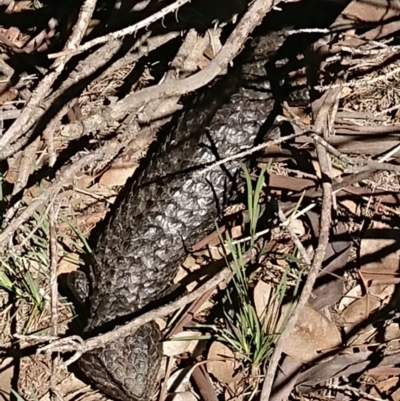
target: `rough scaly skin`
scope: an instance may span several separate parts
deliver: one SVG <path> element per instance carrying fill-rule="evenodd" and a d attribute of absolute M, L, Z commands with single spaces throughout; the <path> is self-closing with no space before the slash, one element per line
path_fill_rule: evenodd
<path fill-rule="evenodd" d="M 190 104 L 173 129 L 153 147 L 137 173 L 134 182 L 126 186 L 120 201 L 111 212 L 102 232 L 96 241 L 93 251 L 96 261 L 92 268 L 89 323 L 85 331 L 89 335 L 114 319 L 128 315 L 156 300 L 167 289 L 179 263 L 183 261 L 187 248 L 201 239 L 213 227 L 213 223 L 229 199 L 230 193 L 234 190 L 240 168 L 239 161 L 232 162 L 201 175 L 192 175 L 192 171 L 220 159 L 252 147 L 261 127 L 272 111 L 274 102 L 269 91 L 264 65 L 271 53 L 279 47 L 280 41 L 275 34 L 254 41 L 250 64 L 245 64 L 200 93 Z M 86 376 L 107 396 L 125 401 L 146 400 L 151 396 L 162 356 L 161 335 L 155 323 L 150 323 L 140 328 L 135 334 L 108 344 L 104 349 L 96 349 L 85 354 L 80 360 L 79 365 Z M 257 87 L 262 90 L 244 88 L 249 80 L 257 82 Z"/>

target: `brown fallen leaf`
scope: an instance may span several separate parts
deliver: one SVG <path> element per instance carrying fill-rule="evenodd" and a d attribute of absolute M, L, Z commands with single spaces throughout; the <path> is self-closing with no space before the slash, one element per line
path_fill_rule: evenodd
<path fill-rule="evenodd" d="M 116 186 L 121 186 L 125 185 L 126 181 L 132 176 L 138 165 L 135 164 L 123 166 L 113 167 L 106 171 L 101 177 L 99 181 L 99 185 L 110 188 Z"/>
<path fill-rule="evenodd" d="M 379 382 L 375 384 L 376 389 L 378 390 L 378 396 L 383 395 L 381 394 L 386 394 L 394 390 L 397 386 L 399 382 L 399 377 L 393 377 Z"/>
<path fill-rule="evenodd" d="M 345 207 L 349 212 L 356 216 L 360 215 L 359 214 L 359 205 L 355 202 L 353 200 L 347 199 L 343 199 L 345 200 L 340 201 L 341 205 Z"/>
<path fill-rule="evenodd" d="M 400 401 L 400 388 L 398 389 L 391 394 L 391 399 L 394 401 Z"/>
<path fill-rule="evenodd" d="M 89 188 L 93 182 L 94 181 L 94 177 L 91 176 L 86 174 L 82 174 L 76 178 L 75 185 L 78 189 L 85 190 Z"/>
<path fill-rule="evenodd" d="M 398 351 L 395 353 L 383 356 L 375 351 L 365 351 L 353 354 L 337 355 L 302 372 L 298 377 L 296 384 L 297 390 L 301 393 L 308 392 L 312 390 L 314 386 L 320 384 L 338 377 L 348 377 L 352 375 L 358 375 L 365 373 L 368 375 L 374 375 L 379 372 L 382 375 L 400 375 L 399 369 L 390 367 L 398 363 L 400 352 Z M 372 365 L 376 367 L 371 368 Z"/>
<path fill-rule="evenodd" d="M 361 264 L 363 274 L 379 274 L 384 267 L 386 275 L 390 271 L 392 274 L 399 273 L 399 268 L 400 248 L 399 244 L 400 238 L 400 231 L 391 227 L 385 223 L 377 222 L 373 222 L 363 235 L 360 246 L 360 266 Z"/>
<path fill-rule="evenodd" d="M 368 351 L 355 354 L 336 355 L 332 358 L 329 358 L 325 361 L 311 367 L 300 374 L 296 382 L 297 390 L 301 392 L 310 392 L 314 386 L 337 377 L 346 376 L 363 372 L 367 368 L 370 363 L 370 359 L 373 353 L 372 351 Z"/>
<path fill-rule="evenodd" d="M 306 304 L 291 335 L 284 347 L 283 352 L 297 361 L 308 363 L 321 356 L 322 353 L 330 350 L 342 344 L 341 336 L 338 329 L 334 323 L 329 320 L 319 312 Z M 281 319 L 285 317 L 289 309 L 289 305 L 285 305 L 282 309 Z"/>
<path fill-rule="evenodd" d="M 195 395 L 191 392 L 190 391 L 186 391 L 184 392 L 177 392 L 169 394 L 168 395 L 166 398 L 167 401 L 197 401 L 197 399 Z"/>
<path fill-rule="evenodd" d="M 339 312 L 343 312 L 347 307 L 358 299 L 362 297 L 362 293 L 363 294 L 361 285 L 356 285 L 346 293 L 340 301 L 339 306 L 338 304 L 337 311 Z"/>
<path fill-rule="evenodd" d="M 241 380 L 242 376 L 243 376 L 241 372 L 236 372 L 238 365 L 232 350 L 222 343 L 215 340 L 211 345 L 207 357 L 208 361 L 206 366 L 208 373 L 215 377 L 215 379 L 222 383 L 228 384 L 236 381 Z"/>
<path fill-rule="evenodd" d="M 369 320 L 372 314 L 377 310 L 381 308 L 389 302 L 395 289 L 394 286 L 387 285 L 389 286 L 376 286 L 374 295 L 372 297 L 368 293 L 348 306 L 343 312 L 341 316 L 345 323 L 344 330 L 347 333 L 351 333 L 355 327 L 363 323 L 362 327 L 358 328 L 352 336 L 346 340 L 349 345 L 361 345 L 369 343 L 378 332 L 375 322 Z"/>
<path fill-rule="evenodd" d="M 70 254 L 69 253 L 68 258 L 64 257 L 61 259 L 58 265 L 57 272 L 58 275 L 73 272 L 71 271 L 76 271 L 79 267 L 79 262 L 78 264 L 79 259 L 79 255 L 75 254 Z"/>
<path fill-rule="evenodd" d="M 380 300 L 374 297 L 369 298 L 366 294 L 363 297 L 350 304 L 343 312 L 341 316 L 345 323 L 346 323 L 344 328 L 346 332 L 350 332 L 353 328 L 364 321 L 369 317 L 370 313 L 378 309 L 381 305 Z"/>
<path fill-rule="evenodd" d="M 342 277 L 350 255 L 351 245 L 346 226 L 340 222 L 332 228 L 332 234 L 328 245 L 325 252 L 322 268 L 314 287 L 313 294 L 309 301 L 310 306 L 318 310 L 321 310 L 326 307 L 333 305 L 341 299 L 343 294 L 343 279 Z M 311 211 L 307 213 L 315 240 L 319 237 L 319 217 L 317 213 Z"/>
<path fill-rule="evenodd" d="M 263 281 L 259 280 L 254 288 L 253 293 L 253 297 L 255 309 L 258 317 L 261 320 L 268 309 L 270 304 L 272 288 L 270 284 Z"/>
<path fill-rule="evenodd" d="M 384 341 L 387 342 L 398 339 L 400 339 L 400 327 L 398 323 L 392 322 L 394 323 L 392 323 L 385 327 L 384 336 Z"/>
<path fill-rule="evenodd" d="M 14 101 L 18 96 L 18 91 L 12 88 L 9 88 L 7 83 L 2 83 L 4 84 L 0 84 L 0 106 L 2 106 L 6 103 Z"/>
<path fill-rule="evenodd" d="M 172 356 L 176 356 L 185 353 L 192 353 L 198 345 L 199 341 L 195 339 L 191 340 L 186 340 L 189 338 L 193 338 L 201 336 L 201 333 L 196 331 L 191 331 L 183 331 L 172 336 L 168 340 L 163 342 L 163 351 L 164 355 L 172 357 Z M 181 341 L 180 338 L 184 338 Z"/>
<path fill-rule="evenodd" d="M 280 365 L 280 369 L 278 370 L 276 379 L 275 379 L 271 397 L 269 401 L 283 401 L 288 399 L 296 383 L 297 378 L 303 364 L 284 354 L 284 359 Z"/>
<path fill-rule="evenodd" d="M 399 267 L 400 253 L 399 238 L 400 231 L 384 223 L 374 221 L 371 225 L 363 234 L 360 246 L 359 257 L 361 267 L 359 271 L 359 276 L 366 292 L 366 296 L 352 304 L 344 313 L 344 318 L 352 324 L 358 323 L 367 318 L 371 311 L 395 301 L 399 291 L 397 285 L 400 274 Z"/>
<path fill-rule="evenodd" d="M 397 2 L 393 2 L 389 0 L 375 0 L 370 2 L 355 0 L 349 4 L 331 27 L 334 27 L 346 25 L 350 23 L 359 24 L 363 22 L 373 23 L 377 23 L 381 24 L 385 21 L 389 20 L 399 15 L 399 8 Z"/>
<path fill-rule="evenodd" d="M 89 388 L 87 384 L 83 382 L 79 379 L 71 372 L 67 377 L 58 384 L 56 388 L 58 393 L 64 395 L 65 400 L 71 399 L 70 396 L 81 398 L 79 397 L 90 399 L 90 395 L 93 395 L 94 391 Z M 46 392 L 44 396 L 40 398 L 40 401 L 50 401 L 50 393 Z"/>
<path fill-rule="evenodd" d="M 11 382 L 14 375 L 14 362 L 13 358 L 5 358 L 2 362 L 0 366 L 0 388 L 1 390 L 0 395 L 1 393 L 5 400 L 5 396 L 7 399 L 11 399 L 11 389 L 12 387 Z"/>

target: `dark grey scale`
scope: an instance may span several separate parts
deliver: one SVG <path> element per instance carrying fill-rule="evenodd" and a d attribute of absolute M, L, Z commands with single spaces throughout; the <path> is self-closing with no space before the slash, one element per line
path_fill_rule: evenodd
<path fill-rule="evenodd" d="M 248 64 L 237 65 L 224 77 L 200 92 L 186 107 L 174 128 L 155 145 L 139 169 L 134 182 L 124 189 L 121 200 L 113 209 L 100 235 L 92 248 L 95 258 L 91 273 L 90 316 L 85 332 L 89 336 L 104 325 L 141 309 L 159 298 L 167 290 L 179 264 L 183 261 L 187 249 L 213 230 L 215 220 L 228 202 L 237 185 L 240 168 L 239 161 L 229 162 L 204 174 L 193 174 L 187 171 L 195 171 L 208 164 L 251 148 L 274 107 L 274 101 L 269 89 L 268 79 L 264 64 L 285 39 L 280 32 L 271 34 L 263 40 L 254 41 Z M 162 355 L 161 334 L 155 323 L 150 323 L 141 327 L 136 333 L 107 344 L 104 349 L 98 349 L 85 353 L 79 360 L 80 368 L 90 381 L 107 396 L 124 401 L 147 400 L 152 394 Z M 254 73 L 258 78 L 260 90 L 246 87 L 246 82 L 254 79 Z M 254 54 L 263 58 L 253 63 Z"/>

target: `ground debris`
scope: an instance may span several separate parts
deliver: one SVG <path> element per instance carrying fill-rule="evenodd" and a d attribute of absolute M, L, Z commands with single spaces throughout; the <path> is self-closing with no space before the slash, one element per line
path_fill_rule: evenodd
<path fill-rule="evenodd" d="M 300 49 L 289 61 L 284 50 L 267 67 L 272 80 L 292 93 L 292 103 L 283 102 L 269 143 L 242 156 L 253 156 L 255 168 L 243 171 L 244 187 L 238 190 L 238 201 L 226 212 L 219 229 L 193 246 L 174 281 L 191 294 L 222 268 L 235 267 L 236 275 L 209 289 L 184 308 L 157 319 L 165 337 L 159 400 L 278 400 L 291 399 L 400 400 L 399 261 L 400 183 L 399 179 L 400 91 L 399 1 L 350 1 L 325 21 L 312 0 L 282 1 L 274 15 L 296 15 L 304 22 L 287 34 L 286 47 Z M 176 118 L 196 91 L 230 73 L 250 31 L 231 43 L 227 39 L 252 2 L 237 0 L 224 7 L 209 0 L 202 9 L 199 1 L 139 2 L 134 6 L 128 2 L 97 2 L 73 0 L 69 3 L 0 0 L 0 52 L 0 159 L 4 161 L 1 177 L 0 288 L 0 394 L 8 396 L 12 390 L 28 401 L 63 399 L 101 400 L 103 396 L 72 373 L 64 364 L 67 358 L 55 359 L 49 353 L 36 355 L 36 350 L 55 329 L 59 337 L 68 337 L 80 324 L 79 309 L 70 296 L 65 280 L 68 273 L 86 265 L 89 238 L 157 136 Z M 286 333 L 309 276 L 315 274 L 315 282 L 283 347 L 279 349 L 279 338 Z M 56 283 L 59 294 L 56 310 L 51 307 L 51 293 Z M 329 226 L 321 226 L 321 215 L 329 217 Z M 314 28 L 309 28 L 308 18 L 318 20 Z M 56 261 L 56 277 L 50 269 Z M 56 311 L 58 324 L 51 326 Z M 298 36 L 309 42 L 304 47 Z M 250 199 L 244 195 L 251 188 Z"/>

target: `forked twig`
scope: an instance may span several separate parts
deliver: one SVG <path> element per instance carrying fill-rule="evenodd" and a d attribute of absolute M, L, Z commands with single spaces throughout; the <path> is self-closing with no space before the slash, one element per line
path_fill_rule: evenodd
<path fill-rule="evenodd" d="M 229 64 L 240 51 L 251 33 L 261 22 L 266 14 L 282 0 L 254 0 L 231 34 L 222 48 L 209 65 L 199 72 L 187 78 L 180 80 L 146 88 L 132 94 L 128 95 L 117 103 L 113 108 L 112 113 L 113 118 L 118 119 L 123 117 L 127 111 L 132 111 L 138 109 L 149 102 L 154 100 L 158 100 L 169 97 L 180 96 L 194 91 L 204 86 L 210 82 L 229 66 Z"/>
<path fill-rule="evenodd" d="M 2 160 L 10 155 L 9 145 L 16 141 L 26 133 L 37 121 L 36 110 L 40 110 L 40 103 L 48 93 L 51 87 L 63 70 L 65 65 L 72 56 L 66 56 L 55 61 L 52 66 L 52 72 L 45 76 L 33 93 L 19 117 L 11 126 L 7 131 L 0 139 L 0 159 Z M 86 0 L 82 6 L 74 29 L 65 46 L 66 49 L 71 50 L 75 49 L 79 44 L 84 36 L 88 25 L 90 21 L 96 5 L 96 0 Z"/>
<path fill-rule="evenodd" d="M 176 2 L 164 8 L 141 21 L 133 25 L 115 32 L 113 32 L 104 36 L 94 39 L 75 49 L 68 49 L 61 52 L 55 53 L 48 56 L 51 60 L 52 59 L 68 55 L 72 56 L 83 52 L 97 45 L 105 43 L 113 39 L 117 39 L 129 35 L 136 33 L 138 31 L 163 18 L 167 15 L 177 10 L 185 4 L 190 2 L 192 0 L 177 0 Z"/>

